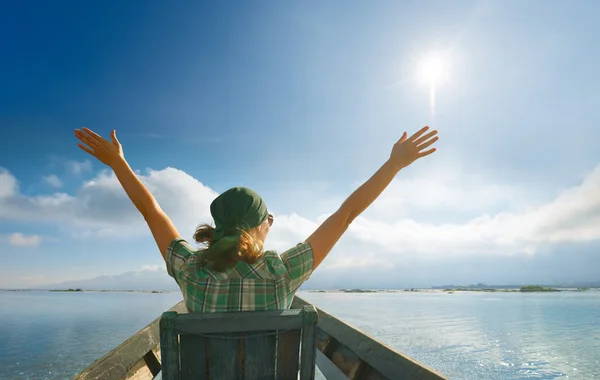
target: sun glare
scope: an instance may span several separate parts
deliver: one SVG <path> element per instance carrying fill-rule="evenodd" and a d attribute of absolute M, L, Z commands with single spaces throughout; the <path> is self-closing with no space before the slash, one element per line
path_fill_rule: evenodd
<path fill-rule="evenodd" d="M 444 75 L 446 70 L 443 59 L 437 55 L 431 54 L 421 60 L 418 65 L 418 73 L 419 79 L 425 82 L 430 85 L 438 84 L 442 80 L 444 79 Z"/>
<path fill-rule="evenodd" d="M 416 61 L 416 74 L 418 81 L 427 86 L 429 90 L 429 103 L 431 124 L 435 124 L 436 114 L 436 93 L 441 84 L 443 84 L 448 78 L 448 60 L 442 55 L 436 52 L 432 52 L 427 55 L 424 55 Z"/>

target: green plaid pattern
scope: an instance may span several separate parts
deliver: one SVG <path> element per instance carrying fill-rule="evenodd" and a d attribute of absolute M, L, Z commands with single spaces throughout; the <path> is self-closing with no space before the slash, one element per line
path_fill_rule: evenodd
<path fill-rule="evenodd" d="M 195 249 L 184 239 L 176 238 L 170 244 L 166 253 L 167 273 L 175 279 L 181 290 L 188 310 L 195 313 L 278 310 L 289 309 L 296 291 L 311 275 L 313 268 L 313 253 L 309 242 L 301 243 L 279 255 L 273 251 L 266 251 L 263 257 L 252 265 L 239 261 L 234 267 L 222 272 L 217 272 L 206 266 L 202 268 L 200 258 Z"/>

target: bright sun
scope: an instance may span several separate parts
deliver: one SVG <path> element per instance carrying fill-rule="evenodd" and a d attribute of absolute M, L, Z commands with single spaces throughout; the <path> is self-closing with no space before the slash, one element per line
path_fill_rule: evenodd
<path fill-rule="evenodd" d="M 432 52 L 427 55 L 422 56 L 416 62 L 416 72 L 417 78 L 421 83 L 426 85 L 429 89 L 429 99 L 431 123 L 435 123 L 436 111 L 436 94 L 441 84 L 448 79 L 448 68 L 449 64 L 447 55 L 442 55 L 436 52 Z"/>
<path fill-rule="evenodd" d="M 424 57 L 418 64 L 418 75 L 420 80 L 432 85 L 438 84 L 444 77 L 446 69 L 443 59 L 437 55 L 431 54 Z"/>

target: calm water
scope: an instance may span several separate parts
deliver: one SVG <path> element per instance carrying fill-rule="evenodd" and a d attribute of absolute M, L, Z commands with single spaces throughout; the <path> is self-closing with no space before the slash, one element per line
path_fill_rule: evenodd
<path fill-rule="evenodd" d="M 300 293 L 300 295 L 323 309 L 441 372 L 451 379 L 479 380 L 490 379 L 600 379 L 600 291 L 579 293 L 524 294 L 516 293 L 489 294 L 485 293 L 391 293 L 383 294 Z M 0 292 L 0 379 L 67 379 L 113 348 L 181 299 L 180 294 L 104 293 Z"/>

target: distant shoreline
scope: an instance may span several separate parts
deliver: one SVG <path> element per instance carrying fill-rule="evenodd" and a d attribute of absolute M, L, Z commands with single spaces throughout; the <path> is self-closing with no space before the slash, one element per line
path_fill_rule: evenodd
<path fill-rule="evenodd" d="M 556 288 L 536 286 L 524 286 L 519 288 L 451 288 L 441 289 L 421 288 L 399 289 L 346 289 L 324 290 L 305 290 L 306 292 L 313 293 L 403 293 L 408 292 L 431 293 L 446 293 L 469 292 L 500 293 L 524 293 L 541 292 L 545 293 L 552 292 L 573 292 L 598 291 L 600 288 Z"/>
<path fill-rule="evenodd" d="M 155 290 L 96 290 L 74 289 L 0 289 L 0 291 L 9 292 L 60 292 L 73 293 L 86 292 L 121 293 L 140 293 L 157 294 L 174 293 L 180 291 L 174 290 L 165 290 L 161 291 Z"/>
<path fill-rule="evenodd" d="M 359 288 L 351 289 L 312 289 L 308 290 L 300 289 L 299 292 L 316 293 L 357 293 L 361 294 L 382 293 L 456 293 L 471 292 L 494 293 L 507 293 L 556 292 L 573 292 L 600 291 L 600 287 L 586 287 L 574 288 L 531 286 L 531 285 L 512 288 L 472 288 L 468 287 L 444 288 L 418 288 L 396 289 L 363 289 Z M 157 294 L 179 293 L 179 290 L 119 290 L 70 288 L 68 289 L 0 289 L 0 292 L 50 292 L 73 293 L 87 292 L 100 293 L 134 293 Z"/>

